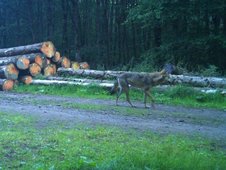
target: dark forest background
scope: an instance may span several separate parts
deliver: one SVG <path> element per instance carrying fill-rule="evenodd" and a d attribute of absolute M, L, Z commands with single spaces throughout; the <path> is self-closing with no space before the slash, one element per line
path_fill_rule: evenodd
<path fill-rule="evenodd" d="M 196 72 L 206 70 L 219 73 L 221 75 L 226 74 L 226 0 L 0 0 L 0 48 L 12 47 L 40 42 L 48 40 L 52 41 L 60 52 L 73 60 L 77 60 L 76 55 L 80 55 L 83 61 L 87 61 L 93 69 L 118 69 L 144 71 L 150 71 L 161 68 L 166 63 L 171 63 L 184 70 Z"/>

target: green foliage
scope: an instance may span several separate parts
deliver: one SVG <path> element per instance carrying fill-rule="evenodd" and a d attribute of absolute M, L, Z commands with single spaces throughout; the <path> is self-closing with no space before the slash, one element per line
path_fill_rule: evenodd
<path fill-rule="evenodd" d="M 207 68 L 203 69 L 200 70 L 201 75 L 206 76 L 217 76 L 215 77 L 220 76 L 220 74 L 218 70 L 219 70 L 218 67 L 217 67 L 214 65 L 209 65 Z"/>
<path fill-rule="evenodd" d="M 154 169 L 182 169 L 187 170 L 194 169 L 199 170 L 226 169 L 226 156 L 224 151 L 216 145 L 210 143 L 201 137 L 193 138 L 172 135 L 160 136 L 149 132 L 141 133 L 132 130 L 124 131 L 121 129 L 112 127 L 88 125 L 70 125 L 66 123 L 51 121 L 43 127 L 37 126 L 38 123 L 43 124 L 42 120 L 28 116 L 21 116 L 23 115 L 4 113 L 0 112 L 1 119 L 0 120 L 1 127 L 0 132 L 0 140 L 1 144 L 0 149 L 0 168 L 3 169 L 89 169 L 110 169 L 114 170 L 123 169 Z M 16 120 L 15 117 L 20 119 L 20 121 Z"/>
<path fill-rule="evenodd" d="M 143 71 L 162 67 L 167 62 L 182 66 L 186 70 L 194 72 L 198 72 L 200 68 L 207 68 L 211 65 L 215 65 L 222 76 L 226 71 L 225 67 L 226 63 L 225 55 L 226 51 L 226 15 L 225 8 L 226 4 L 225 0 L 159 0 L 140 0 L 112 1 L 100 0 L 72 1 L 55 0 L 54 7 L 47 1 L 34 1 L 32 4 L 25 0 L 10 0 L 12 1 L 1 0 L 0 9 L 4 15 L 0 15 L 1 26 L 0 29 L 0 37 L 2 37 L 0 44 L 1 48 L 17 46 L 49 40 L 53 41 L 57 49 L 62 55 L 66 55 L 72 60 L 76 60 L 75 56 L 79 53 L 82 60 L 88 62 L 93 69 L 110 69 L 114 68 L 126 70 L 139 70 Z M 48 17 L 40 17 L 40 13 Z"/>
<path fill-rule="evenodd" d="M 186 98 L 186 97 L 190 98 L 188 97 L 192 97 L 194 96 L 198 94 L 196 93 L 200 94 L 191 87 L 175 86 L 176 87 L 172 88 L 168 91 L 166 93 L 171 97 Z"/>

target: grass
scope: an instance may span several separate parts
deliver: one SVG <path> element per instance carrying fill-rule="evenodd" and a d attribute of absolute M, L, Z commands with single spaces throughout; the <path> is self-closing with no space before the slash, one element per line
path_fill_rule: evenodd
<path fill-rule="evenodd" d="M 174 105 L 181 105 L 189 107 L 210 108 L 225 110 L 226 108 L 226 97 L 218 93 L 214 94 L 205 94 L 194 90 L 190 87 L 179 86 L 175 86 L 164 92 L 160 92 L 155 87 L 153 90 L 153 95 L 157 103 L 162 103 Z M 86 87 L 69 85 L 65 86 L 53 85 L 49 86 L 41 85 L 28 85 L 30 86 L 23 85 L 15 87 L 14 91 L 18 92 L 22 92 L 38 94 L 44 94 L 64 96 L 79 97 L 85 98 L 104 99 L 110 99 L 115 100 L 115 95 L 110 95 L 108 90 L 104 89 L 100 87 L 90 86 Z M 131 92 L 131 100 L 143 101 L 143 94 L 140 90 L 132 89 Z M 121 100 L 125 100 L 125 96 L 123 94 Z"/>
<path fill-rule="evenodd" d="M 106 169 L 119 170 L 130 169 L 135 170 L 139 169 L 166 170 L 170 169 L 179 170 L 187 170 L 194 169 L 199 170 L 226 169 L 226 152 L 202 138 L 189 138 L 182 136 L 159 136 L 149 132 L 141 133 L 131 130 L 127 131 L 117 128 L 103 126 L 85 125 L 81 124 L 77 125 L 70 125 L 65 122 L 51 122 L 41 127 L 39 124 L 41 120 L 35 117 L 27 116 L 26 117 L 21 114 L 13 113 L 4 113 L 0 112 L 0 169 L 29 169 L 40 170 L 48 169 L 53 170 L 57 169 L 61 170 L 68 169 Z"/>

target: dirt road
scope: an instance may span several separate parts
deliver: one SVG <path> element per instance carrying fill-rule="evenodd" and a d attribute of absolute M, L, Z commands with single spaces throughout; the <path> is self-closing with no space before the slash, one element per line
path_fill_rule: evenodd
<path fill-rule="evenodd" d="M 25 94 L 9 92 L 0 92 L 0 112 L 17 113 L 33 115 L 37 117 L 39 122 L 38 124 L 40 127 L 51 121 L 66 121 L 70 124 L 83 123 L 94 124 L 102 124 L 125 128 L 132 128 L 143 131 L 149 130 L 156 133 L 183 134 L 191 136 L 200 135 L 222 143 L 226 147 L 226 111 L 222 111 L 210 109 L 201 109 L 187 108 L 179 106 L 156 105 L 156 109 L 144 109 L 141 102 L 135 102 L 137 108 L 134 109 L 129 107 L 127 103 L 123 102 L 117 108 L 115 105 L 115 101 L 111 100 L 93 99 L 76 98 L 45 95 L 41 95 Z M 87 108 L 86 106 L 92 106 Z"/>

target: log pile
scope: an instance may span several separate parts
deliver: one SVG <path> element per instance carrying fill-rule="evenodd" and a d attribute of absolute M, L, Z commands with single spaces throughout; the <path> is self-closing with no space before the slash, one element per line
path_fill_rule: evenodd
<path fill-rule="evenodd" d="M 61 55 L 59 51 L 57 51 L 53 43 L 49 41 L 45 42 L 28 45 L 15 47 L 10 48 L 0 49 L 0 90 L 5 90 L 3 91 L 11 90 L 16 82 L 21 82 L 25 84 L 30 84 L 33 80 L 33 78 L 41 74 L 45 76 L 51 76 L 55 75 L 59 67 L 66 68 L 81 69 L 79 68 L 88 69 L 89 67 L 88 63 L 84 62 L 80 63 L 75 62 L 71 62 L 69 58 Z M 77 67 L 74 67 L 73 63 L 77 63 Z"/>

